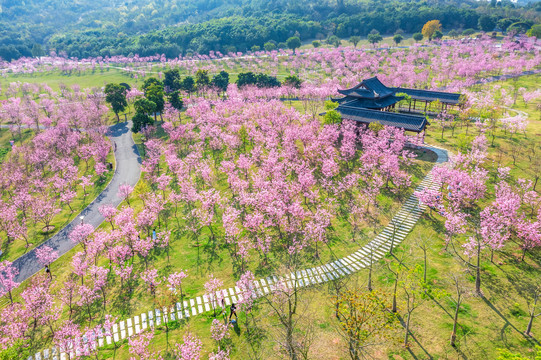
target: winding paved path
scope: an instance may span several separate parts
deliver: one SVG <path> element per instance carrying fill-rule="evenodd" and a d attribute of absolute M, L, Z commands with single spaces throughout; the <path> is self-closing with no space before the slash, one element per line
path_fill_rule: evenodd
<path fill-rule="evenodd" d="M 114 125 L 110 127 L 108 136 L 116 146 L 115 152 L 116 164 L 115 172 L 111 181 L 101 194 L 68 224 L 52 237 L 32 250 L 23 255 L 14 261 L 13 264 L 19 271 L 16 281 L 20 283 L 44 268 L 36 260 L 35 250 L 46 245 L 58 252 L 59 256 L 63 255 L 73 248 L 76 244 L 69 239 L 69 234 L 75 226 L 81 222 L 79 216 L 84 215 L 84 222 L 92 225 L 96 228 L 105 220 L 98 210 L 102 205 L 111 204 L 116 207 L 123 201 L 117 196 L 120 185 L 126 183 L 133 186 L 138 182 L 140 175 L 140 157 L 136 146 L 132 137 L 131 126 L 131 122 L 122 122 Z"/>

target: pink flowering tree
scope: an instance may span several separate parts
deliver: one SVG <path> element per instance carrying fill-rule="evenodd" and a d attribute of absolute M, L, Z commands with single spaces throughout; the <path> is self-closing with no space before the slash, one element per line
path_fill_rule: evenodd
<path fill-rule="evenodd" d="M 94 227 L 90 224 L 81 223 L 81 224 L 76 225 L 72 231 L 69 235 L 71 241 L 77 244 L 81 244 L 85 252 L 87 251 L 87 246 L 90 240 L 89 235 L 94 231 Z"/>
<path fill-rule="evenodd" d="M 55 333 L 53 341 L 58 352 L 65 353 L 68 355 L 68 359 L 71 359 L 71 353 L 74 352 L 77 339 L 81 337 L 81 332 L 79 326 L 70 320 L 63 323 Z"/>
<path fill-rule="evenodd" d="M 141 274 L 141 278 L 149 288 L 150 292 L 154 297 L 157 286 L 161 283 L 160 282 L 157 269 L 148 269 Z"/>
<path fill-rule="evenodd" d="M 106 205 L 102 205 L 99 209 L 100 214 L 110 223 L 112 230 L 116 229 L 114 227 L 113 220 L 118 211 L 116 208 L 111 205 L 107 204 Z"/>
<path fill-rule="evenodd" d="M 238 301 L 239 309 L 248 313 L 252 308 L 254 301 L 257 296 L 256 290 L 254 284 L 255 279 L 253 274 L 249 271 L 248 271 L 241 275 L 240 279 L 236 283 L 237 287 L 240 289 L 240 293 L 238 297 Z"/>
<path fill-rule="evenodd" d="M 216 352 L 210 353 L 209 356 L 209 360 L 228 360 L 230 359 L 229 352 L 230 352 L 229 349 L 225 350 L 221 349 Z"/>
<path fill-rule="evenodd" d="M 216 308 L 220 305 L 223 298 L 223 293 L 222 295 L 221 289 L 223 286 L 223 282 L 210 273 L 208 281 L 204 284 L 204 288 L 208 297 L 214 313 L 214 317 L 216 317 Z"/>
<path fill-rule="evenodd" d="M 0 296 L 8 295 L 11 303 L 13 303 L 12 291 L 20 285 L 15 280 L 19 272 L 9 261 L 5 260 L 5 261 L 0 262 Z"/>
<path fill-rule="evenodd" d="M 127 202 L 128 206 L 130 205 L 129 199 L 130 195 L 133 191 L 133 187 L 128 184 L 123 184 L 119 186 L 118 195 L 118 197 L 122 199 Z"/>
<path fill-rule="evenodd" d="M 184 271 L 179 271 L 181 272 L 176 272 L 169 275 L 167 278 L 170 290 L 174 292 L 175 294 L 180 293 L 180 296 L 181 302 L 182 304 L 183 294 L 182 288 L 183 280 L 187 277 L 187 273 Z"/>
<path fill-rule="evenodd" d="M 152 353 L 150 350 L 150 344 L 154 336 L 154 332 L 145 332 L 136 336 L 129 337 L 128 341 L 130 354 L 135 355 L 130 359 L 136 359 L 143 360 L 152 359 L 156 358 L 157 354 Z"/>
<path fill-rule="evenodd" d="M 176 357 L 180 360 L 200 360 L 201 353 L 202 349 L 202 341 L 192 334 L 188 333 L 184 335 L 182 344 L 177 343 L 174 352 Z"/>
<path fill-rule="evenodd" d="M 28 314 L 23 305 L 19 303 L 14 303 L 7 306 L 0 310 L 0 349 L 7 349 L 17 345 L 20 342 L 27 338 L 30 330 Z"/>
<path fill-rule="evenodd" d="M 211 337 L 216 343 L 218 348 L 216 352 L 209 355 L 209 358 L 218 359 L 229 359 L 229 350 L 227 341 L 230 336 L 229 330 L 231 326 L 228 322 L 223 323 L 215 318 L 212 322 L 210 331 L 211 333 Z"/>
<path fill-rule="evenodd" d="M 50 265 L 58 258 L 58 253 L 55 251 L 50 247 L 46 245 L 36 248 L 35 252 L 38 262 L 43 266 L 48 266 L 50 275 L 52 276 L 52 273 L 50 269 Z"/>

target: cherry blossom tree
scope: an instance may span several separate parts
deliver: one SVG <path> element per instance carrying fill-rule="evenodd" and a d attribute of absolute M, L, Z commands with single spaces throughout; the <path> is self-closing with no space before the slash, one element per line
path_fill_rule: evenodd
<path fill-rule="evenodd" d="M 11 262 L 5 260 L 0 263 L 0 296 L 8 294 L 11 303 L 13 303 L 12 291 L 20 285 L 15 280 L 19 272 L 12 264 Z"/>
<path fill-rule="evenodd" d="M 129 200 L 130 195 L 133 191 L 133 187 L 128 184 L 123 184 L 119 186 L 118 196 L 127 202 L 128 206 L 130 205 Z"/>
<path fill-rule="evenodd" d="M 202 347 L 202 342 L 196 337 L 192 334 L 188 333 L 184 335 L 182 344 L 177 343 L 174 351 L 176 356 L 178 360 L 199 360 L 200 358 Z"/>
<path fill-rule="evenodd" d="M 187 273 L 184 271 L 179 271 L 181 272 L 176 272 L 169 275 L 167 279 L 170 289 L 174 291 L 175 293 L 179 292 L 180 295 L 181 303 L 184 296 L 182 291 L 182 287 L 183 279 L 187 278 Z"/>
<path fill-rule="evenodd" d="M 216 309 L 221 303 L 223 296 L 221 289 L 223 286 L 222 280 L 218 279 L 212 274 L 210 274 L 208 281 L 204 284 L 204 288 L 209 298 L 210 303 L 214 312 L 214 317 L 216 317 Z"/>
<path fill-rule="evenodd" d="M 148 285 L 150 292 L 154 297 L 157 285 L 159 285 L 161 281 L 159 279 L 157 269 L 148 269 L 141 274 L 141 279 Z"/>

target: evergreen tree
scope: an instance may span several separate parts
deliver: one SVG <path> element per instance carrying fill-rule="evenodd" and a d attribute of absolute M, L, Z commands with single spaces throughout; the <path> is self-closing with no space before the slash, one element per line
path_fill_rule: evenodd
<path fill-rule="evenodd" d="M 110 83 L 105 85 L 106 102 L 110 104 L 117 118 L 117 121 L 120 121 L 119 114 L 120 112 L 124 111 L 127 106 L 126 91 L 125 87 L 118 84 Z"/>

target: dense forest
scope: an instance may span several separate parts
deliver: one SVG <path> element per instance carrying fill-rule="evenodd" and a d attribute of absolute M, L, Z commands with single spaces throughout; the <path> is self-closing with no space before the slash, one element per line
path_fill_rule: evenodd
<path fill-rule="evenodd" d="M 383 34 L 391 34 L 398 30 L 408 33 L 418 32 L 426 21 L 436 19 L 441 21 L 444 31 L 455 29 L 478 29 L 491 32 L 496 26 L 502 30 L 515 23 L 524 23 L 526 27 L 539 22 L 541 15 L 541 2 L 519 6 L 508 1 L 476 2 L 453 0 L 428 1 L 356 0 L 315 1 L 311 0 L 279 0 L 270 2 L 261 0 L 122 0 L 3 0 L 0 11 L 0 57 L 7 61 L 25 56 L 40 56 L 53 51 L 71 57 L 87 57 L 138 54 L 143 55 L 164 54 L 170 58 L 195 52 L 199 53 L 241 51 L 264 46 L 268 41 L 277 47 L 285 46 L 285 41 L 292 36 L 297 36 L 303 41 L 328 38 L 332 34 L 344 39 L 354 35 L 365 36 L 374 29 Z"/>

